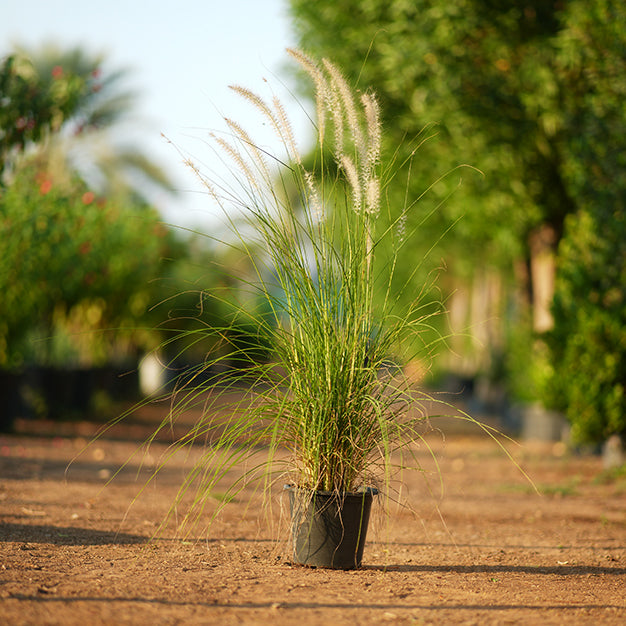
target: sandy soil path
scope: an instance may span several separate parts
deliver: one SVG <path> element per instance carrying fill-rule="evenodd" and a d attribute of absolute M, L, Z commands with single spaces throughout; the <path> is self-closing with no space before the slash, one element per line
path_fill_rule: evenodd
<path fill-rule="evenodd" d="M 307 569 L 290 563 L 281 499 L 277 494 L 267 515 L 260 515 L 258 498 L 249 492 L 219 515 L 209 534 L 181 543 L 169 528 L 159 542 L 147 542 L 166 512 L 182 476 L 186 460 L 174 458 L 161 477 L 128 509 L 166 444 L 154 445 L 140 470 L 138 456 L 104 489 L 104 484 L 136 449 L 137 430 L 117 431 L 88 448 L 66 469 L 92 435 L 94 425 L 76 424 L 49 433 L 0 435 L 0 623 L 16 625 L 183 624 L 351 624 L 626 624 L 626 474 L 604 474 L 600 458 L 567 455 L 561 446 L 528 442 L 510 451 L 541 492 L 540 496 L 491 440 L 477 434 L 432 435 L 429 440 L 443 477 L 443 492 L 429 451 L 419 450 L 426 473 L 407 475 L 399 498 L 405 506 L 388 505 L 388 517 L 375 509 L 362 569 L 350 572 Z"/>

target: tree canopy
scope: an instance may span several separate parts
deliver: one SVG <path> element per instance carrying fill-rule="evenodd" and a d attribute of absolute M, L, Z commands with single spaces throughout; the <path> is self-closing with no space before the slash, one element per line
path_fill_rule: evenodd
<path fill-rule="evenodd" d="M 623 92 L 626 82 L 623 70 L 625 9 L 610 2 L 559 2 L 548 0 L 514 1 L 504 5 L 486 0 L 464 0 L 460 2 L 384 0 L 321 0 L 313 4 L 303 0 L 291 0 L 291 9 L 301 46 L 313 54 L 332 58 L 345 70 L 351 80 L 373 88 L 379 96 L 387 130 L 387 151 L 392 154 L 404 139 L 422 136 L 425 128 L 439 134 L 417 152 L 412 170 L 413 195 L 460 163 L 469 163 L 483 172 L 485 177 L 464 176 L 464 183 L 441 211 L 444 220 L 464 215 L 453 236 L 475 255 L 491 251 L 490 262 L 506 263 L 525 246 L 528 234 L 540 224 L 549 224 L 560 239 L 565 217 L 578 209 L 579 197 L 573 178 L 584 169 L 583 154 L 593 155 L 600 148 L 599 133 L 623 123 Z M 610 152 L 605 148 L 603 168 L 619 169 L 620 149 Z M 455 187 L 458 177 L 452 177 L 449 184 Z M 477 251 L 476 240 L 482 240 L 482 249 Z"/>
<path fill-rule="evenodd" d="M 396 152 L 404 139 L 438 133 L 415 153 L 410 174 L 411 195 L 417 198 L 430 182 L 464 162 L 482 170 L 484 177 L 464 176 L 463 184 L 416 235 L 426 249 L 446 225 L 463 216 L 444 240 L 443 257 L 462 275 L 488 263 L 505 271 L 531 258 L 538 232 L 557 259 L 557 282 L 548 379 L 561 398 L 545 399 L 568 413 L 576 425 L 576 414 L 584 414 L 585 423 L 574 428 L 580 439 L 596 439 L 626 430 L 620 417 L 626 405 L 623 376 L 626 371 L 624 273 L 624 202 L 626 190 L 626 6 L 607 0 L 516 0 L 502 4 L 488 0 L 463 0 L 453 3 L 434 0 L 291 0 L 290 6 L 301 47 L 313 55 L 330 57 L 343 68 L 351 81 L 376 90 L 385 119 L 387 156 L 396 155 L 396 162 L 403 163 L 415 144 L 401 155 Z M 583 355 L 591 365 L 607 359 L 606 367 L 585 369 L 585 383 L 573 374 Z M 455 175 L 431 194 L 435 204 L 457 184 Z M 525 369 L 533 368 L 532 337 L 526 342 Z M 429 213 L 433 203 L 421 202 L 422 213 Z"/>
<path fill-rule="evenodd" d="M 17 159 L 26 149 L 53 150 L 57 168 L 61 165 L 77 173 L 92 187 L 104 194 L 129 189 L 146 200 L 146 184 L 172 191 L 168 176 L 143 152 L 121 140 L 122 134 L 114 131 L 130 118 L 136 98 L 136 93 L 127 87 L 129 78 L 127 70 L 109 70 L 104 56 L 91 53 L 81 47 L 63 49 L 51 43 L 32 49 L 18 48 L 0 63 L 0 100 L 3 104 L 0 117 L 0 181 L 6 178 L 7 169 L 14 167 Z"/>
<path fill-rule="evenodd" d="M 103 58 L 79 48 L 61 49 L 54 46 L 45 46 L 32 52 L 20 50 L 0 61 L 0 237 L 4 244 L 0 270 L 0 368 L 18 368 L 26 362 L 64 363 L 71 361 L 91 364 L 112 358 L 117 347 L 100 330 L 120 326 L 137 326 L 161 294 L 153 281 L 167 272 L 165 258 L 180 258 L 185 253 L 179 241 L 159 221 L 159 214 L 146 202 L 142 187 L 125 180 L 121 172 L 130 164 L 167 187 L 167 179 L 149 159 L 136 150 L 108 151 L 105 162 L 95 148 L 130 110 L 134 95 L 118 84 L 124 73 L 103 71 Z M 57 340 L 65 333 L 66 345 L 60 349 Z M 46 338 L 41 342 L 32 342 L 36 335 Z"/>
<path fill-rule="evenodd" d="M 85 78 L 72 73 L 64 72 L 61 66 L 51 68 L 50 75 L 43 77 L 39 75 L 30 59 L 18 54 L 11 54 L 0 61 L 0 161 L 0 185 L 7 168 L 11 167 L 15 159 L 28 145 L 41 141 L 51 133 L 58 132 L 65 120 L 73 114 L 78 104 L 90 90 Z"/>

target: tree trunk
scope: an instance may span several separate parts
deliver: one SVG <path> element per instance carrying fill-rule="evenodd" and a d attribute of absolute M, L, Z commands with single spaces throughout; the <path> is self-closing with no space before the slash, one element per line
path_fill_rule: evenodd
<path fill-rule="evenodd" d="M 555 280 L 555 263 L 557 236 L 552 226 L 542 225 L 530 233 L 529 240 L 531 294 L 532 302 L 533 330 L 538 333 L 542 333 L 552 329 L 553 325 L 553 318 L 550 310 L 554 294 Z"/>

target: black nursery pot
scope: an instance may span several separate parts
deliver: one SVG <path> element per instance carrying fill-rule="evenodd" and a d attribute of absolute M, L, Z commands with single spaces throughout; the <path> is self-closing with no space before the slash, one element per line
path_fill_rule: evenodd
<path fill-rule="evenodd" d="M 354 569 L 361 565 L 373 497 L 378 491 L 372 488 L 352 493 L 341 493 L 305 490 L 292 485 L 284 485 L 289 494 L 291 513 L 291 529 L 293 545 L 293 558 L 296 563 L 309 566 L 339 569 Z"/>

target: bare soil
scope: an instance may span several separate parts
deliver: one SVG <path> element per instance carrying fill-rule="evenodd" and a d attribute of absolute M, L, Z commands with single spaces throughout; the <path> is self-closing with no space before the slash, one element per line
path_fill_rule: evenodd
<path fill-rule="evenodd" d="M 442 427 L 445 437 L 435 429 L 418 452 L 424 471 L 404 474 L 401 490 L 376 503 L 361 570 L 343 571 L 305 568 L 291 563 L 285 519 L 286 505 L 278 489 L 267 510 L 261 508 L 261 496 L 248 490 L 221 512 L 209 530 L 183 542 L 171 524 L 157 541 L 150 541 L 167 511 L 191 459 L 174 455 L 160 477 L 137 496 L 168 444 L 164 440 L 132 457 L 146 431 L 143 424 L 124 424 L 86 448 L 98 426 L 89 422 L 56 424 L 18 422 L 18 434 L 0 436 L 0 624 L 74 625 L 125 624 L 350 624 L 622 624 L 626 623 L 626 473 L 604 473 L 601 458 L 569 454 L 561 444 L 535 442 L 507 443 L 505 447 L 541 493 L 537 493 L 523 474 L 493 440 L 478 432 Z M 220 500 L 211 499 L 206 512 L 207 521 Z M 107 485 L 122 463 L 131 462 Z"/>

